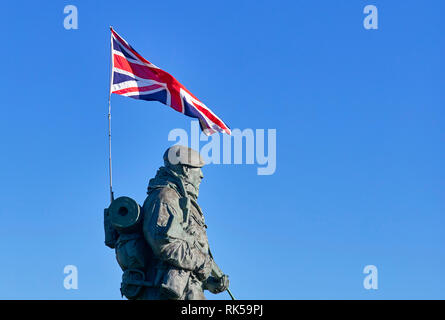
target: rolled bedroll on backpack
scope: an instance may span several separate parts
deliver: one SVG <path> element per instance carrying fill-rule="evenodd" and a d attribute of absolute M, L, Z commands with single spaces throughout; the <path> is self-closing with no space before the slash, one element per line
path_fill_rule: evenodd
<path fill-rule="evenodd" d="M 128 197 L 123 196 L 116 199 L 111 203 L 108 209 L 108 213 L 110 222 L 115 229 L 120 232 L 125 233 L 132 232 L 136 230 L 139 226 L 142 218 L 141 209 L 138 203 L 134 200 Z"/>

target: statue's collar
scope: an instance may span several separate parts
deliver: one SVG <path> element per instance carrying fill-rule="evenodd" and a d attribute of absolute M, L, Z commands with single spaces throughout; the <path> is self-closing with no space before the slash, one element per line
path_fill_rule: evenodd
<path fill-rule="evenodd" d="M 161 188 L 169 186 L 176 190 L 182 197 L 186 197 L 190 198 L 195 201 L 197 200 L 197 196 L 188 192 L 183 181 L 179 175 L 171 169 L 164 167 L 160 167 L 157 172 L 154 178 L 150 179 L 149 184 L 147 189 L 147 193 L 154 189 Z"/>

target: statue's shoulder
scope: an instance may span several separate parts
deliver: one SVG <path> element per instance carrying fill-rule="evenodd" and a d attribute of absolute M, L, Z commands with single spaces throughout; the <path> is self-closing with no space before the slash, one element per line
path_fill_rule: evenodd
<path fill-rule="evenodd" d="M 162 186 L 150 189 L 150 190 L 144 204 L 144 206 L 150 204 L 148 203 L 153 203 L 157 202 L 166 203 L 175 202 L 179 200 L 180 196 L 178 192 L 173 188 L 168 185 L 164 185 L 166 186 Z"/>
<path fill-rule="evenodd" d="M 162 215 L 165 210 L 162 210 L 162 208 L 168 207 L 174 212 L 180 212 L 180 207 L 179 203 L 180 197 L 178 193 L 172 187 L 166 186 L 158 187 L 149 190 L 148 196 L 146 198 L 142 209 L 144 213 L 144 229 L 152 228 L 154 223 L 157 221 L 159 215 Z M 153 220 L 152 218 L 153 216 L 157 217 Z"/>
<path fill-rule="evenodd" d="M 161 201 L 166 202 L 170 201 L 171 200 L 176 200 L 180 198 L 180 196 L 177 191 L 173 188 L 169 186 L 165 186 L 159 190 L 159 194 L 158 196 Z"/>

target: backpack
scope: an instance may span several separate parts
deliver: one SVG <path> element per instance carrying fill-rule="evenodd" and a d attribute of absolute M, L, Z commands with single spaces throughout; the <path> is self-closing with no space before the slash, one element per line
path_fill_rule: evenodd
<path fill-rule="evenodd" d="M 152 287 L 152 283 L 146 280 L 146 275 L 151 262 L 153 258 L 153 253 L 151 248 L 145 240 L 142 231 L 142 216 L 141 207 L 132 199 L 128 197 L 120 197 L 112 201 L 108 209 L 104 209 L 104 219 L 105 245 L 115 250 L 117 261 L 123 272 L 121 287 L 121 295 L 129 299 L 136 299 L 141 293 L 143 287 Z"/>

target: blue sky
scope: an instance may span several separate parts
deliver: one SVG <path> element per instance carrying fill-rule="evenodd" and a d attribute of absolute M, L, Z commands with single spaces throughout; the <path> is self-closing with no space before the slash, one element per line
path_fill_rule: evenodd
<path fill-rule="evenodd" d="M 232 128 L 277 129 L 277 167 L 274 175 L 258 176 L 256 165 L 206 165 L 199 200 L 207 221 L 210 245 L 217 262 L 230 277 L 232 292 L 241 299 L 444 299 L 445 236 L 444 103 L 444 1 L 218 1 L 134 1 L 130 3 L 111 1 L 6 2 L 2 6 L 2 95 L 0 125 L 2 156 L 0 160 L 1 199 L 0 250 L 0 299 L 121 299 L 119 291 L 121 272 L 112 251 L 103 245 L 103 208 L 108 206 L 107 102 L 109 79 L 109 28 L 111 24 L 142 56 L 175 76 Z M 113 96 L 113 177 L 116 196 L 127 195 L 143 203 L 148 181 L 162 163 L 162 154 L 170 144 L 166 136 L 174 128 L 190 129 L 190 119 L 161 104 Z M 378 266 L 378 290 L 364 290 L 362 270 L 367 265 Z M 63 7 L 76 4 L 79 14 L 79 29 L 65 31 Z M 78 290 L 66 290 L 63 285 L 65 265 L 77 265 L 79 275 Z M 378 7 L 378 30 L 365 30 L 363 8 L 370 3 Z M 227 293 L 208 298 L 229 299 Z"/>

